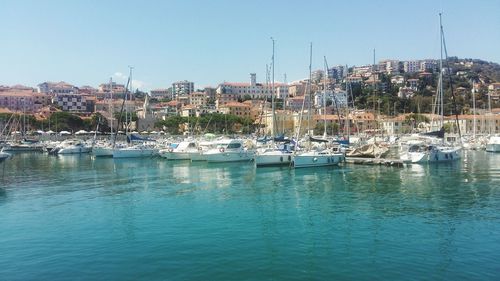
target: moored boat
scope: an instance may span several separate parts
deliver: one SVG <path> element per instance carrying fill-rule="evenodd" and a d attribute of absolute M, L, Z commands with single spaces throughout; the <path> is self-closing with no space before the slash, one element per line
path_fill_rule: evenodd
<path fill-rule="evenodd" d="M 254 155 L 256 151 L 249 149 L 245 148 L 243 140 L 239 139 L 231 139 L 227 140 L 222 140 L 217 143 L 217 147 L 209 150 L 203 154 L 208 162 L 228 162 L 249 161 L 253 160 Z"/>

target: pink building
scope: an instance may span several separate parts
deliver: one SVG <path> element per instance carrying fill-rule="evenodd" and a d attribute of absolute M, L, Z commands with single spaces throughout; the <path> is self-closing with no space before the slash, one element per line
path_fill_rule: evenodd
<path fill-rule="evenodd" d="M 36 93 L 28 90 L 11 90 L 7 91 L 0 91 L 0 107 L 6 108 L 13 111 L 17 111 L 21 112 L 32 113 L 39 111 L 43 107 L 47 105 L 51 104 L 51 97 L 48 95 Z"/>

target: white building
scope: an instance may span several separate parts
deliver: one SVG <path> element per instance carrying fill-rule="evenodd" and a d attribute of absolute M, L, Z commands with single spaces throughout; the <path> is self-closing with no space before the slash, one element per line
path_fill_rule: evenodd
<path fill-rule="evenodd" d="M 194 82 L 190 82 L 186 80 L 182 80 L 184 81 L 180 81 L 172 83 L 172 99 L 174 99 L 178 97 L 179 96 L 186 96 L 194 92 Z"/>
<path fill-rule="evenodd" d="M 38 85 L 38 91 L 39 93 L 50 94 L 77 94 L 78 92 L 78 88 L 68 83 L 62 81 L 57 83 L 51 82 L 45 82 Z"/>
<path fill-rule="evenodd" d="M 151 90 L 150 93 L 152 98 L 163 98 L 170 97 L 171 92 L 170 89 L 153 89 L 155 90 Z"/>
<path fill-rule="evenodd" d="M 438 67 L 438 63 L 437 60 L 433 59 L 426 59 L 420 61 L 420 70 L 421 72 L 425 72 L 430 71 L 428 72 L 433 72 L 437 71 Z"/>
<path fill-rule="evenodd" d="M 403 64 L 403 68 L 405 73 L 412 73 L 419 72 L 420 70 L 420 61 L 418 60 L 412 60 L 408 61 L 404 61 Z"/>
<path fill-rule="evenodd" d="M 217 107 L 224 105 L 230 102 L 235 102 L 242 99 L 246 96 L 248 96 L 252 99 L 260 99 L 271 98 L 272 90 L 272 83 L 265 84 L 257 83 L 256 80 L 256 73 L 250 73 L 251 79 L 250 83 L 240 83 L 226 82 L 219 84 L 219 85 L 216 91 L 217 103 Z M 274 93 L 276 98 L 285 98 L 289 96 L 288 89 L 288 85 L 281 83 L 274 83 Z"/>

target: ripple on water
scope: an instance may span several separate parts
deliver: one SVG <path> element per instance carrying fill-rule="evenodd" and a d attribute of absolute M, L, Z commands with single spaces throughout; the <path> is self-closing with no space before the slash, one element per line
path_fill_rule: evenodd
<path fill-rule="evenodd" d="M 3 226 L 0 241 L 0 271 L 4 280 L 42 279 L 64 280 L 67 275 L 86 280 L 107 279 L 198 279 L 221 280 L 248 279 L 324 280 L 336 279 L 373 280 L 469 279 L 494 280 L 498 273 L 497 261 L 500 257 L 500 191 L 500 157 L 480 152 L 467 154 L 466 162 L 446 165 L 414 165 L 403 168 L 352 165 L 311 169 L 267 168 L 257 169 L 250 163 L 232 165 L 165 161 L 161 159 L 92 159 L 88 156 L 70 157 L 49 157 L 45 155 L 17 155 L 8 162 L 0 191 L 0 220 Z"/>

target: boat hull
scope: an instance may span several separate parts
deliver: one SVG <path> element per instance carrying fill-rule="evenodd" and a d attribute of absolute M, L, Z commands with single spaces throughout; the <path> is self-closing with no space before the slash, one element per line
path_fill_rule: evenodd
<path fill-rule="evenodd" d="M 289 165 L 292 161 L 292 154 L 279 151 L 275 151 L 271 152 L 265 152 L 260 154 L 260 153 L 255 155 L 254 160 L 257 167 L 276 166 Z"/>
<path fill-rule="evenodd" d="M 318 153 L 302 153 L 304 154 L 295 155 L 293 158 L 293 164 L 294 168 L 320 167 L 323 166 L 332 166 L 337 165 L 345 159 L 344 155 L 339 153 L 324 153 L 326 154 Z"/>
<path fill-rule="evenodd" d="M 153 149 L 118 149 L 113 151 L 113 158 L 133 158 L 150 157 L 154 156 L 157 154 L 157 150 Z"/>
<path fill-rule="evenodd" d="M 404 161 L 412 163 L 416 163 L 420 164 L 425 163 L 451 162 L 456 161 L 461 159 L 461 149 L 449 149 L 445 150 L 434 150 L 426 152 L 408 152 L 400 158 Z"/>
<path fill-rule="evenodd" d="M 113 148 L 109 147 L 94 147 L 92 150 L 92 155 L 96 157 L 113 157 Z"/>
<path fill-rule="evenodd" d="M 91 148 L 89 147 L 69 147 L 67 148 L 62 148 L 57 151 L 57 154 L 63 155 L 68 154 L 80 154 L 89 153 L 91 152 Z"/>
<path fill-rule="evenodd" d="M 500 152 L 500 143 L 495 143 L 493 144 L 487 144 L 486 147 L 486 151 L 489 152 Z"/>
<path fill-rule="evenodd" d="M 253 160 L 254 154 L 255 153 L 241 151 L 239 152 L 229 152 L 209 153 L 205 153 L 206 161 L 211 162 L 232 162 L 249 161 Z"/>

